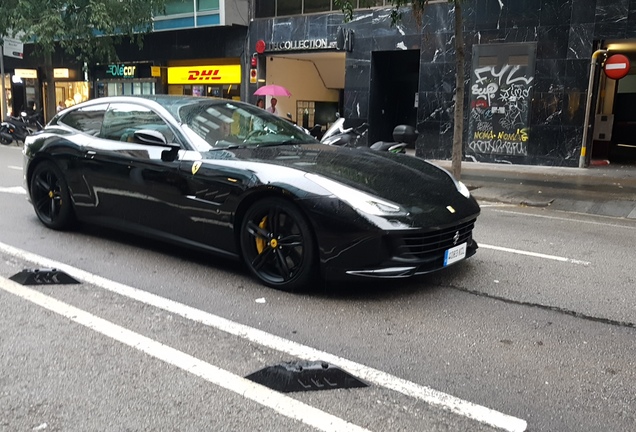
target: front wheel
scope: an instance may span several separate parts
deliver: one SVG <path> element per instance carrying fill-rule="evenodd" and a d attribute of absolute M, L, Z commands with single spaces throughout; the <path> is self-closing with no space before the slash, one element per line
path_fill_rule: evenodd
<path fill-rule="evenodd" d="M 59 230 L 67 229 L 71 227 L 75 220 L 74 213 L 72 208 L 69 189 L 61 171 L 53 162 L 48 161 L 44 161 L 35 168 L 30 180 L 30 194 L 34 209 L 38 217 L 43 224 L 49 228 Z"/>
<path fill-rule="evenodd" d="M 10 145 L 13 141 L 13 137 L 8 131 L 6 127 L 2 127 L 1 129 L 0 127 L 0 143 L 4 145 Z"/>
<path fill-rule="evenodd" d="M 241 224 L 240 241 L 243 258 L 251 273 L 266 285 L 278 289 L 286 291 L 296 291 L 310 285 L 317 272 L 315 260 L 315 246 L 311 229 L 304 216 L 296 206 L 282 198 L 268 198 L 257 202 L 249 208 Z"/>

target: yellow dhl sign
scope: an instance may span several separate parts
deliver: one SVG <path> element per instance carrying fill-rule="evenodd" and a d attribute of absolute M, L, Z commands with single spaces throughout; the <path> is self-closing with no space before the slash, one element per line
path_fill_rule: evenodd
<path fill-rule="evenodd" d="M 219 66 L 200 66 L 168 67 L 168 84 L 240 84 L 241 80 L 241 65 L 221 65 Z"/>

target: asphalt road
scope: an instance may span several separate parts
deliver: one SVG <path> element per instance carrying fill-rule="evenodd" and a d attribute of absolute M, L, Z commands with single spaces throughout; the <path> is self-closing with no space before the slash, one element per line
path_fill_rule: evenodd
<path fill-rule="evenodd" d="M 485 203 L 474 234 L 481 246 L 476 256 L 442 272 L 406 281 L 327 286 L 312 293 L 286 294 L 258 285 L 239 264 L 89 226 L 75 232 L 59 233 L 42 227 L 21 190 L 21 154 L 17 146 L 0 148 L 0 431 L 33 430 L 59 431 L 126 430 L 302 431 L 307 430 L 439 431 L 525 430 L 538 431 L 628 431 L 636 424 L 635 371 L 636 299 L 633 266 L 636 221 Z M 342 367 L 372 384 L 368 388 L 282 394 L 248 384 L 242 377 L 265 366 L 301 359 L 320 359 Z M 75 276 L 81 284 L 26 287 L 6 280 L 22 269 L 60 268 Z"/>

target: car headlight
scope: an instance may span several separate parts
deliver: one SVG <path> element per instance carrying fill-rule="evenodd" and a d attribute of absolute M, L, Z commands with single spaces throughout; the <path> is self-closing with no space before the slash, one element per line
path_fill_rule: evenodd
<path fill-rule="evenodd" d="M 470 192 L 466 185 L 463 182 L 459 181 L 455 181 L 457 189 L 461 194 L 467 198 L 471 197 L 470 196 Z"/>
<path fill-rule="evenodd" d="M 315 174 L 307 173 L 305 177 L 322 187 L 340 199 L 346 202 L 355 209 L 371 215 L 382 216 L 394 216 L 407 215 L 408 213 L 398 205 L 371 195 L 348 186 Z"/>

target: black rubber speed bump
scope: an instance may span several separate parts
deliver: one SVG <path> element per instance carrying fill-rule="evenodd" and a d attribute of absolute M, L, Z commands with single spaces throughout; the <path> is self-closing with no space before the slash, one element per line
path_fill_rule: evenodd
<path fill-rule="evenodd" d="M 67 284 L 79 284 L 79 282 L 67 274 L 57 269 L 26 269 L 8 278 L 23 285 L 44 285 Z"/>
<path fill-rule="evenodd" d="M 284 362 L 277 365 L 266 367 L 245 377 L 245 378 L 277 391 L 285 393 L 290 392 L 328 390 L 335 389 L 368 387 L 368 384 L 339 368 L 322 361 L 296 361 L 294 362 Z"/>

